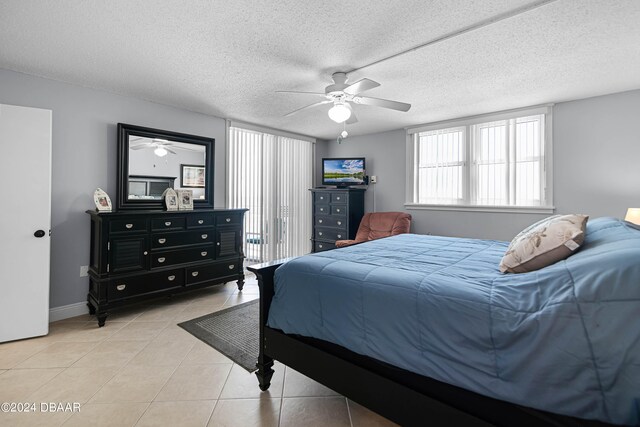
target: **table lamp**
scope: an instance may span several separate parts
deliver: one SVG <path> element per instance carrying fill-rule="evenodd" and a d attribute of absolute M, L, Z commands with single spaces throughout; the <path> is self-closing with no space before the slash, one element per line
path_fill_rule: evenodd
<path fill-rule="evenodd" d="M 625 217 L 625 221 L 627 221 L 637 225 L 640 225 L 640 208 L 629 208 Z"/>

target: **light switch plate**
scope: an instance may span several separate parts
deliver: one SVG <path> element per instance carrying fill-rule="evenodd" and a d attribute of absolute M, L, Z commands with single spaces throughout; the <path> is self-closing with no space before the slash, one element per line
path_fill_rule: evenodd
<path fill-rule="evenodd" d="M 370 178 L 370 182 L 373 184 L 377 183 L 377 176 L 371 176 Z"/>
<path fill-rule="evenodd" d="M 88 266 L 80 266 L 80 277 L 87 277 L 88 275 Z"/>

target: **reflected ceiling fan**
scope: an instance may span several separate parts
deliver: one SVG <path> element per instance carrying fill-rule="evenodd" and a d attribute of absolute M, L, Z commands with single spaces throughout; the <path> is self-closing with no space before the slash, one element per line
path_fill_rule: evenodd
<path fill-rule="evenodd" d="M 346 73 L 342 72 L 337 72 L 332 75 L 334 84 L 327 86 L 324 93 L 316 92 L 286 91 L 275 91 L 279 93 L 304 94 L 324 97 L 325 99 L 298 109 L 287 114 L 284 117 L 290 116 L 301 111 L 321 105 L 333 103 L 333 107 L 328 112 L 329 117 L 334 121 L 338 123 L 346 122 L 350 124 L 358 122 L 350 103 L 375 106 L 406 112 L 411 108 L 411 104 L 377 98 L 362 96 L 359 94 L 379 86 L 380 84 L 372 80 L 364 78 L 352 84 L 347 83 L 348 78 Z"/>
<path fill-rule="evenodd" d="M 154 149 L 154 154 L 160 157 L 164 157 L 168 153 L 176 155 L 177 153 L 175 149 L 190 151 L 200 151 L 198 150 L 189 148 L 178 142 L 169 141 L 164 139 L 154 138 L 153 139 L 142 137 L 132 137 L 131 142 L 130 149 L 134 150 L 147 149 Z M 143 140 L 141 142 L 135 142 Z"/>

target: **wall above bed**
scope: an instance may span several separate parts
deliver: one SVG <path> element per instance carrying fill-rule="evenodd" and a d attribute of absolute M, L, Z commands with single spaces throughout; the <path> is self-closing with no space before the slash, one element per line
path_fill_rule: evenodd
<path fill-rule="evenodd" d="M 640 137 L 638 133 L 637 121 L 640 116 L 640 90 L 636 90 L 580 100 L 556 103 L 553 114 L 554 176 L 554 203 L 557 213 L 586 213 L 592 217 L 609 216 L 623 218 L 627 208 L 640 204 L 640 168 L 637 163 L 640 158 Z M 412 231 L 418 233 L 506 240 L 510 240 L 526 226 L 548 215 L 545 214 L 499 213 L 422 210 L 408 210 L 404 209 L 406 157 L 406 131 L 400 130 L 348 138 L 340 145 L 334 140 L 318 142 L 318 150 L 326 157 L 366 156 L 367 174 L 378 176 L 378 183 L 371 185 L 366 193 L 366 211 L 372 211 L 374 203 L 377 211 L 407 211 L 413 215 Z M 319 167 L 321 156 L 317 156 Z"/>

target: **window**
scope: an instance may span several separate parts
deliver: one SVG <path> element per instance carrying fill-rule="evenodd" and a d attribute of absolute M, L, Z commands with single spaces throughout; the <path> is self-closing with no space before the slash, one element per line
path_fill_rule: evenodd
<path fill-rule="evenodd" d="M 500 209 L 546 211 L 551 210 L 550 151 L 551 144 L 550 131 L 551 107 L 539 108 L 472 118 L 409 130 L 408 169 L 407 182 L 408 194 L 407 207 L 462 208 L 489 210 Z"/>
<path fill-rule="evenodd" d="M 245 232 L 244 253 L 248 263 L 263 262 L 281 258 L 303 255 L 311 251 L 311 243 L 309 237 L 312 233 L 311 195 L 308 189 L 313 187 L 313 141 L 267 133 L 257 130 L 237 127 L 232 125 L 229 129 L 227 152 L 228 158 L 227 203 L 230 208 L 248 208 L 245 218 Z"/>

